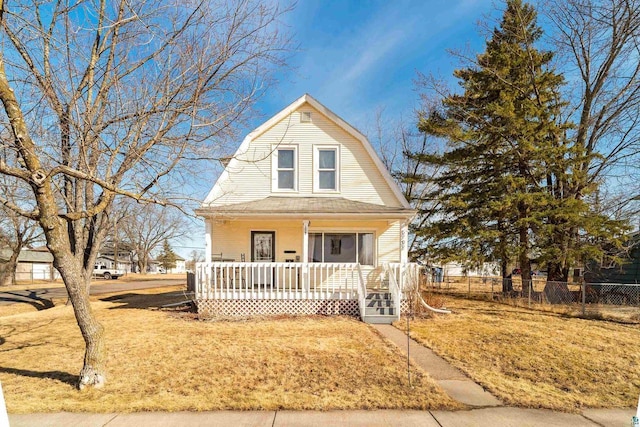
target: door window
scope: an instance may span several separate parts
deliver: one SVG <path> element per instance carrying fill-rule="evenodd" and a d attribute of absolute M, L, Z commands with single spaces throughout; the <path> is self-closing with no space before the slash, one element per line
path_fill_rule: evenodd
<path fill-rule="evenodd" d="M 275 232 L 252 232 L 252 261 L 258 262 L 275 261 Z"/>

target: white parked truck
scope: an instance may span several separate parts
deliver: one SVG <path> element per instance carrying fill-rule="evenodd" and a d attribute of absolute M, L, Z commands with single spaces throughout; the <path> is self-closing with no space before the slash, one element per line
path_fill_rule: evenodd
<path fill-rule="evenodd" d="M 111 279 L 116 279 L 121 276 L 124 275 L 124 271 L 117 269 L 109 268 L 103 265 L 94 265 L 93 276 L 96 277 L 101 277 L 108 280 Z"/>

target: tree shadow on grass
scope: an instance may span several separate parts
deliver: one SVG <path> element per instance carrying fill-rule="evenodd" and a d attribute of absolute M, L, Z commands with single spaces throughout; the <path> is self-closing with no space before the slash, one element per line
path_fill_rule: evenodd
<path fill-rule="evenodd" d="M 56 380 L 61 382 L 75 387 L 78 382 L 78 375 L 74 375 L 66 372 L 58 371 L 45 371 L 41 372 L 37 371 L 13 368 L 5 367 L 0 367 L 0 373 L 5 373 L 27 377 L 34 378 L 47 379 L 51 379 Z"/>
<path fill-rule="evenodd" d="M 0 297 L 0 301 L 4 301 L 16 303 L 25 303 L 31 305 L 39 311 L 48 309 L 54 307 L 54 304 L 51 299 L 43 298 L 39 296 L 36 291 L 30 291 L 28 295 L 24 295 L 19 293 L 4 291 L 6 292 L 1 292 L 5 295 L 12 295 L 12 297 L 4 296 Z"/>
<path fill-rule="evenodd" d="M 184 302 L 186 307 L 191 299 L 191 296 L 182 291 L 174 291 L 156 294 L 147 294 L 129 293 L 114 295 L 102 298 L 99 300 L 119 304 L 111 309 L 160 309 L 166 306 L 178 307 L 182 306 L 178 303 Z"/>

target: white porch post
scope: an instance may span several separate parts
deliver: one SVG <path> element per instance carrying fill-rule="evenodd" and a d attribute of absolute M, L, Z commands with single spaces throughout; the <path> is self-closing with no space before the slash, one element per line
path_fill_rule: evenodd
<path fill-rule="evenodd" d="M 402 293 L 404 291 L 405 285 L 404 281 L 405 277 L 405 272 L 407 267 L 408 259 L 408 221 L 404 221 L 400 223 L 400 265 L 397 278 L 399 287 Z"/>
<path fill-rule="evenodd" d="M 404 265 L 408 262 L 408 222 L 402 222 L 400 229 L 400 263 Z"/>
<path fill-rule="evenodd" d="M 303 220 L 303 229 L 302 260 L 301 260 L 303 264 L 302 281 L 303 288 L 309 290 L 309 269 L 307 264 L 308 262 L 308 250 L 309 232 L 309 228 L 310 220 Z"/>
<path fill-rule="evenodd" d="M 311 223 L 307 220 L 303 220 L 303 237 L 302 254 L 302 258 L 301 262 L 306 263 L 308 262 L 308 249 L 309 227 L 309 223 Z"/>
<path fill-rule="evenodd" d="M 210 219 L 206 218 L 205 221 L 205 262 L 210 263 L 212 260 L 212 225 Z"/>

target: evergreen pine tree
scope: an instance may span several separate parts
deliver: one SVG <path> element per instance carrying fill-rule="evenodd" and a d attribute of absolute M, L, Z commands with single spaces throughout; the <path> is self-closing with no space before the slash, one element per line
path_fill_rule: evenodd
<path fill-rule="evenodd" d="M 519 0 L 509 0 L 500 24 L 486 44 L 486 51 L 478 56 L 475 63 L 454 73 L 463 93 L 447 95 L 443 100 L 441 109 L 421 113 L 418 128 L 423 134 L 446 139 L 449 148 L 443 153 L 406 153 L 412 160 L 440 167 L 441 173 L 430 179 L 438 188 L 424 197 L 437 201 L 438 210 L 437 219 L 414 231 L 430 244 L 426 249 L 445 259 L 454 259 L 477 265 L 485 261 L 500 261 L 502 277 L 507 275 L 512 253 L 516 253 L 524 281 L 530 280 L 530 260 L 534 258 L 548 267 L 550 280 L 567 281 L 570 267 L 602 256 L 603 247 L 610 246 L 625 229 L 625 224 L 599 213 L 587 200 L 597 189 L 597 185 L 579 186 L 584 171 L 585 153 L 580 144 L 568 136 L 573 125 L 560 117 L 563 104 L 560 93 L 564 78 L 551 67 L 552 53 L 535 48 L 543 32 L 536 24 L 536 13 L 533 7 Z M 408 180 L 426 178 L 406 176 Z"/>
<path fill-rule="evenodd" d="M 443 110 L 420 116 L 419 129 L 424 133 L 448 139 L 449 149 L 441 154 L 412 153 L 426 161 L 443 166 L 445 170 L 434 179 L 440 189 L 430 195 L 441 201 L 440 218 L 418 232 L 431 236 L 435 243 L 434 247 L 440 254 L 477 263 L 492 260 L 500 261 L 502 275 L 506 276 L 510 253 L 515 248 L 524 280 L 530 280 L 530 258 L 541 249 L 535 247 L 534 231 L 540 230 L 554 199 L 543 186 L 550 168 L 562 168 L 569 151 L 564 140 L 565 128 L 558 122 L 561 106 L 559 92 L 564 78 L 550 67 L 552 53 L 533 47 L 543 33 L 537 23 L 534 7 L 519 0 L 509 0 L 499 28 L 494 29 L 491 39 L 487 41 L 485 52 L 477 56 L 477 62 L 470 67 L 457 70 L 455 74 L 463 90 L 462 94 L 452 94 L 443 99 Z"/>
<path fill-rule="evenodd" d="M 162 253 L 158 256 L 158 260 L 163 268 L 168 271 L 176 267 L 176 263 L 177 257 L 175 253 L 171 247 L 167 239 L 165 239 L 163 244 L 163 248 Z"/>

